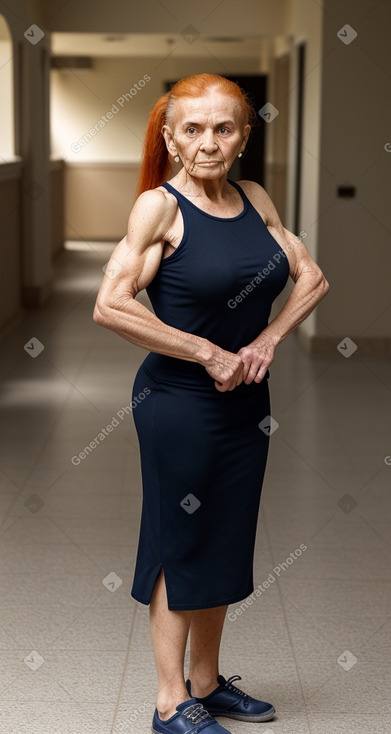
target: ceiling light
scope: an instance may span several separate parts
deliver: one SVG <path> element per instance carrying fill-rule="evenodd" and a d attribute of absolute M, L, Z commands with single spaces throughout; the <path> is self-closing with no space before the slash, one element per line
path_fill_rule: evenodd
<path fill-rule="evenodd" d="M 234 37 L 219 37 L 215 36 L 217 37 L 211 37 L 205 38 L 205 41 L 207 41 L 215 43 L 231 43 L 244 42 L 245 40 L 244 38 Z"/>
<path fill-rule="evenodd" d="M 119 35 L 109 35 L 104 37 L 104 41 L 109 42 L 115 42 L 127 40 L 125 35 L 121 35 L 117 34 Z"/>

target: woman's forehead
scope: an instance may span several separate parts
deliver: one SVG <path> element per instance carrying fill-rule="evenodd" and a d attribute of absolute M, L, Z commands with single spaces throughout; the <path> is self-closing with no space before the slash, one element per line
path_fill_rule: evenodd
<path fill-rule="evenodd" d="M 216 92 L 194 98 L 185 97 L 175 99 L 174 114 L 177 122 L 185 119 L 194 121 L 198 120 L 203 121 L 210 119 L 216 120 L 217 118 L 225 120 L 229 119 L 238 120 L 240 116 L 240 107 L 237 101 L 233 97 Z"/>

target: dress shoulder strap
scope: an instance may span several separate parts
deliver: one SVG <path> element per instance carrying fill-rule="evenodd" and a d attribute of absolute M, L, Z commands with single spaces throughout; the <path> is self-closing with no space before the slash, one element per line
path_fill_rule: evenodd
<path fill-rule="evenodd" d="M 241 196 L 244 204 L 247 205 L 245 204 L 252 206 L 252 205 L 241 186 L 236 182 L 233 180 L 227 179 L 227 182 L 234 186 L 237 189 Z"/>

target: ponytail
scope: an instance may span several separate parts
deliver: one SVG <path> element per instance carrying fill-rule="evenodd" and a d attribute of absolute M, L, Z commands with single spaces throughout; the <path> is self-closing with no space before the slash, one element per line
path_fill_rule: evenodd
<path fill-rule="evenodd" d="M 165 180 L 170 168 L 169 154 L 161 130 L 165 122 L 165 113 L 169 97 L 168 93 L 158 99 L 153 108 L 150 114 L 145 135 L 142 158 L 136 195 L 136 199 L 143 192 L 147 190 L 153 189 L 162 184 Z"/>

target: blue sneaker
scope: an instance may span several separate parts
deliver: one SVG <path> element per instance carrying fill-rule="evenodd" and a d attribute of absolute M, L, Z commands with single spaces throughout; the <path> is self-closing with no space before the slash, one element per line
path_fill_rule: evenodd
<path fill-rule="evenodd" d="M 195 698 L 193 697 L 175 706 L 178 713 L 163 721 L 159 716 L 157 709 L 155 709 L 152 724 L 152 734 L 198 734 L 202 730 L 208 728 L 206 734 L 231 734 L 228 730 L 221 726 Z"/>
<path fill-rule="evenodd" d="M 268 721 L 273 718 L 276 709 L 269 703 L 258 700 L 253 698 L 240 689 L 233 685 L 233 681 L 242 678 L 238 675 L 231 676 L 227 681 L 222 675 L 218 675 L 217 679 L 219 686 L 206 696 L 201 698 L 193 698 L 197 701 L 200 702 L 209 713 L 213 716 L 223 716 L 236 719 L 243 721 L 260 722 Z M 191 683 L 189 678 L 186 682 L 186 688 L 191 696 Z"/>

